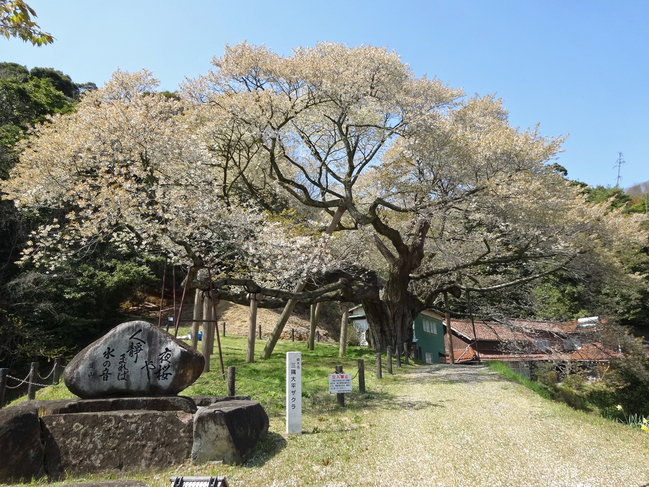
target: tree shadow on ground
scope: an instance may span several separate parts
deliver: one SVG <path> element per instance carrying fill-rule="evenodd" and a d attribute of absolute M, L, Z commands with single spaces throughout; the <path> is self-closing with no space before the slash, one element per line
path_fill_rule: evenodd
<path fill-rule="evenodd" d="M 286 447 L 287 443 L 286 439 L 281 434 L 269 431 L 265 438 L 259 442 L 257 449 L 251 458 L 245 462 L 245 467 L 261 467 L 278 454 Z"/>
<path fill-rule="evenodd" d="M 432 364 L 431 365 L 421 366 L 406 379 L 413 382 L 449 383 L 447 384 L 458 383 L 467 384 L 472 383 L 495 382 L 506 382 L 509 380 L 490 370 L 487 366 L 481 365 L 466 365 Z"/>
<path fill-rule="evenodd" d="M 306 406 L 312 414 L 317 416 L 323 414 L 339 413 L 343 415 L 357 413 L 362 411 L 375 410 L 388 410 L 419 409 L 429 407 L 444 407 L 441 403 L 437 402 L 407 398 L 384 391 L 373 391 L 365 393 L 354 393 L 345 395 L 345 407 L 338 406 L 336 402 L 336 395 L 325 393 L 312 394 L 309 398 Z"/>

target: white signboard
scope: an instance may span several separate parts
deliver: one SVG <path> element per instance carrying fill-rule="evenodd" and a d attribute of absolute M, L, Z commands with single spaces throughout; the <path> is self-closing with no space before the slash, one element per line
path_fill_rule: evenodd
<path fill-rule="evenodd" d="M 336 373 L 334 374 L 329 374 L 329 393 L 352 393 L 352 379 L 351 374 Z"/>
<path fill-rule="evenodd" d="M 301 434 L 302 430 L 301 372 L 302 368 L 301 356 L 301 352 L 287 352 L 286 357 L 286 434 Z"/>

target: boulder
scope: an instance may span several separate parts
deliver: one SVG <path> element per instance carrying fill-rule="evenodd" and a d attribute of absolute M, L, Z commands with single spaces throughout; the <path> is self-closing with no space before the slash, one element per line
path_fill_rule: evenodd
<path fill-rule="evenodd" d="M 44 476 L 45 472 L 43 467 L 44 447 L 41 437 L 41 432 L 37 408 L 29 406 L 17 406 L 0 410 L 0 450 L 2 458 L 0 462 L 0 483 L 9 483 L 18 482 L 22 479 L 27 482 Z"/>
<path fill-rule="evenodd" d="M 181 411 L 193 414 L 198 409 L 192 398 L 180 396 L 159 396 L 157 397 L 136 397 L 114 398 L 92 399 L 72 399 L 45 401 L 33 401 L 29 403 L 38 408 L 40 416 L 55 414 L 116 411 L 129 410 L 152 411 Z"/>
<path fill-rule="evenodd" d="M 77 354 L 66 368 L 64 374 L 65 384 L 71 392 L 83 398 L 97 398 L 123 396 L 158 396 L 175 395 L 189 386 L 201 375 L 204 367 L 204 359 L 202 355 L 181 341 L 176 339 L 161 328 L 142 321 L 134 321 L 121 324 Z"/>
<path fill-rule="evenodd" d="M 226 463 L 242 463 L 252 455 L 258 443 L 268 433 L 269 419 L 261 404 L 253 401 L 237 400 L 219 402 L 207 407 L 200 407 L 194 417 L 193 433 L 192 460 L 195 464 L 210 461 L 222 461 Z"/>
<path fill-rule="evenodd" d="M 110 472 L 144 472 L 154 469 L 164 469 L 181 463 L 190 457 L 192 446 L 192 414 L 180 411 L 113 411 L 109 412 L 54 414 L 41 417 L 45 445 L 45 465 L 51 479 L 59 479 L 68 475 L 77 476 Z"/>

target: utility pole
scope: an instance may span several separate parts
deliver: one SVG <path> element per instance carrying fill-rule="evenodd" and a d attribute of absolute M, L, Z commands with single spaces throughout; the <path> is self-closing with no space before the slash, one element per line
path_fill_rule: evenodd
<path fill-rule="evenodd" d="M 620 174 L 621 166 L 621 165 L 625 163 L 622 152 L 618 152 L 619 156 L 617 162 L 616 160 L 617 173 L 616 188 L 620 187 L 619 186 L 619 182 L 621 178 Z"/>

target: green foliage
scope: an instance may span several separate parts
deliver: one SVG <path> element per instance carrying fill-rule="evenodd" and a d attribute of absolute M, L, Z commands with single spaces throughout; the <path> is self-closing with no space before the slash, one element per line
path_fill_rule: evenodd
<path fill-rule="evenodd" d="M 582 392 L 574 389 L 568 385 L 556 385 L 553 387 L 549 388 L 550 393 L 553 400 L 564 403 L 574 409 L 584 411 L 592 411 L 593 409 Z"/>
<path fill-rule="evenodd" d="M 49 79 L 53 87 L 60 92 L 62 92 L 66 97 L 74 99 L 78 98 L 78 90 L 77 86 L 68 75 L 66 75 L 60 71 L 52 68 L 35 67 L 30 71 L 30 75 L 32 78 L 43 79 Z"/>
<path fill-rule="evenodd" d="M 40 357 L 56 357 L 61 355 L 65 351 L 60 349 L 55 349 L 50 346 L 51 339 L 41 331 L 31 326 L 19 317 L 8 313 L 5 309 L 0 309 L 0 366 L 14 370 L 19 366 L 30 362 Z"/>
<path fill-rule="evenodd" d="M 42 215 L 18 215 L 11 201 L 0 200 L 0 308 L 4 308 L 0 321 L 0 362 L 12 368 L 17 368 L 41 356 L 68 355 L 80 346 L 94 339 L 116 320 L 120 303 L 130 291 L 155 280 L 147 261 L 129 260 L 132 256 L 118 255 L 105 248 L 95 248 L 80 261 L 63 269 L 57 275 L 40 273 L 32 269 L 16 267 L 15 263 L 20 257 L 19 252 L 34 225 L 58 216 L 53 211 L 44 211 Z M 29 125 L 47 122 L 47 116 L 72 112 L 80 92 L 96 88 L 93 82 L 78 86 L 67 75 L 51 68 L 35 68 L 30 71 L 18 63 L 0 63 L 0 178 L 5 179 L 18 158 L 18 141 L 28 138 Z"/>
<path fill-rule="evenodd" d="M 11 165 L 15 163 L 15 146 L 18 141 L 27 137 L 26 131 L 29 124 L 41 123 L 45 121 L 48 115 L 60 113 L 68 113 L 74 110 L 74 103 L 54 87 L 49 79 L 32 78 L 25 80 L 15 77 L 0 78 L 0 146 L 9 154 L 14 155 Z M 7 162 L 0 170 L 0 177 L 6 178 L 9 168 Z"/>
<path fill-rule="evenodd" d="M 26 81 L 29 76 L 29 70 L 24 66 L 17 63 L 9 62 L 2 62 L 0 65 L 0 78 L 17 78 Z"/>
<path fill-rule="evenodd" d="M 621 360 L 617 361 L 612 364 L 613 370 L 611 374 L 605 378 L 605 383 L 613 393 L 614 403 L 622 406 L 624 410 L 631 414 L 639 414 L 649 418 L 649 360 L 645 357 L 637 357 L 628 356 Z M 606 406 L 610 407 L 614 404 L 610 403 Z"/>
<path fill-rule="evenodd" d="M 586 289 L 583 283 L 571 278 L 565 273 L 559 273 L 549 277 L 542 283 L 533 289 L 533 293 L 536 300 L 536 315 L 540 318 L 548 318 L 562 320 L 573 320 L 580 317 L 588 316 L 589 312 L 583 308 Z"/>
<path fill-rule="evenodd" d="M 632 197 L 626 193 L 621 188 L 617 187 L 612 188 L 599 185 L 593 188 L 589 187 L 584 190 L 584 192 L 587 196 L 590 203 L 598 204 L 611 200 L 610 204 L 611 208 L 620 208 L 630 201 L 631 201 Z"/>
<path fill-rule="evenodd" d="M 67 348 L 72 352 L 92 341 L 123 319 L 120 310 L 120 304 L 138 291 L 149 288 L 157 289 L 158 281 L 152 269 L 157 263 L 139 257 L 135 254 L 122 254 L 109 245 L 104 248 L 99 248 L 81 261 L 57 268 L 54 272 L 43 272 L 32 269 L 26 269 L 9 284 L 13 303 L 20 303 L 19 310 L 32 326 L 51 336 L 51 346 Z"/>
<path fill-rule="evenodd" d="M 54 39 L 52 35 L 41 31 L 40 27 L 33 19 L 37 16 L 35 10 L 22 0 L 0 0 L 0 34 L 8 39 L 11 37 L 17 37 L 36 46 L 40 46 L 52 43 Z"/>

